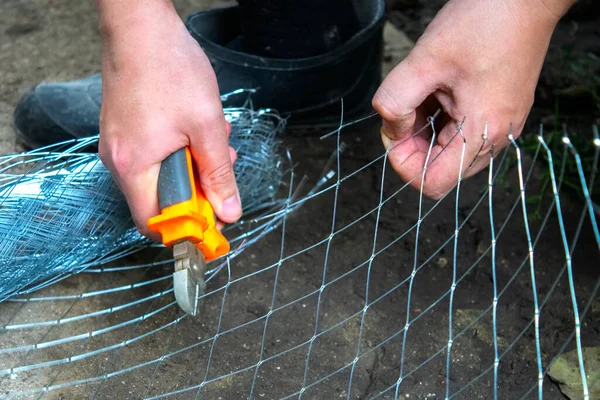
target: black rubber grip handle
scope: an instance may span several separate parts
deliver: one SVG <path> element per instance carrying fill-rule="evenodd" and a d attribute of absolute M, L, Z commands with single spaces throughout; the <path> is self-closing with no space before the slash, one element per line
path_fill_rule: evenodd
<path fill-rule="evenodd" d="M 191 171 L 188 170 L 187 155 L 187 149 L 183 148 L 169 155 L 162 163 L 159 174 L 158 183 L 158 191 L 159 205 L 161 210 L 169 206 L 183 202 L 191 199 L 192 195 L 192 191 L 190 175 Z"/>

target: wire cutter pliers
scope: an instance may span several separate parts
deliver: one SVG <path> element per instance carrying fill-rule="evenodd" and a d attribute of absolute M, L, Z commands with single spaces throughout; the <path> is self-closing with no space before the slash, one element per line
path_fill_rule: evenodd
<path fill-rule="evenodd" d="M 197 315 L 198 299 L 205 291 L 206 286 L 204 278 L 206 263 L 228 253 L 230 249 L 229 242 L 217 228 L 213 209 L 201 190 L 197 172 L 189 148 L 185 147 L 172 154 L 162 162 L 158 180 L 158 196 L 161 213 L 149 219 L 147 223 L 149 229 L 160 234 L 164 245 L 172 248 L 175 261 L 175 271 L 173 277 L 174 292 L 177 303 L 188 314 Z"/>

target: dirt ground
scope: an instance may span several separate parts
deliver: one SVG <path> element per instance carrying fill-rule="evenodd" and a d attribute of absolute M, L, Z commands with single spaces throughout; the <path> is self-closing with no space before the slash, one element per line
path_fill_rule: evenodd
<path fill-rule="evenodd" d="M 350 397 L 354 399 L 372 398 L 397 382 L 402 363 L 404 376 L 398 395 L 404 399 L 443 399 L 446 387 L 446 353 L 453 266 L 454 192 L 424 218 L 415 250 L 418 192 L 408 189 L 399 192 L 376 213 L 381 191 L 388 197 L 403 185 L 390 169 L 386 169 L 382 188 L 382 163 L 378 162 L 340 183 L 334 228 L 349 227 L 335 234 L 328 252 L 327 241 L 310 248 L 330 235 L 335 195 L 334 189 L 312 199 L 286 219 L 283 247 L 284 261 L 279 263 L 283 228 L 273 231 L 231 262 L 231 279 L 223 270 L 208 286 L 216 292 L 205 299 L 200 319 L 187 318 L 150 335 L 183 315 L 174 305 L 132 325 L 84 340 L 37 351 L 3 354 L 0 349 L 0 369 L 59 359 L 91 351 L 142 336 L 139 340 L 89 358 L 12 375 L 0 375 L 0 397 L 18 391 L 98 376 L 170 355 L 165 359 L 125 373 L 21 398 L 77 399 L 81 398 L 116 399 L 149 397 L 207 382 L 201 387 L 169 398 L 247 399 L 255 374 L 254 366 L 262 355 L 253 393 L 255 398 L 280 398 L 300 391 L 308 363 L 307 384 L 330 376 L 302 393 L 302 398 L 326 399 Z M 10 128 L 10 114 L 22 93 L 41 80 L 71 80 L 100 70 L 100 44 L 92 2 L 44 0 L 4 0 L 0 5 L 0 154 L 21 150 Z M 454 339 L 451 352 L 450 393 L 461 399 L 492 399 L 494 350 L 491 310 L 493 295 L 491 237 L 487 197 L 479 204 L 488 176 L 481 174 L 463 184 L 458 207 L 459 222 L 467 221 L 459 234 L 456 268 L 458 281 L 452 302 Z M 494 211 L 496 234 L 505 220 L 509 221 L 498 237 L 496 258 L 498 291 L 502 290 L 497 308 L 498 348 L 502 358 L 497 375 L 500 399 L 536 398 L 537 367 L 534 329 L 530 326 L 534 313 L 527 244 L 519 198 L 515 162 L 495 188 Z M 559 26 L 543 74 L 532 119 L 552 122 L 556 87 L 564 103 L 580 105 L 560 113 L 564 121 L 588 127 L 599 111 L 582 112 L 589 104 L 589 81 L 557 71 L 566 47 L 581 60 L 589 53 L 600 56 L 599 26 L 586 12 L 570 16 Z M 565 342 L 574 330 L 573 310 L 556 211 L 552 211 L 535 247 L 535 273 L 539 302 L 544 304 L 540 316 L 541 356 L 545 367 L 560 352 L 575 349 L 575 340 Z M 114 307 L 167 289 L 168 280 L 141 288 L 93 298 L 44 304 L 0 303 L 0 325 L 63 318 Z M 591 227 L 586 223 L 573 256 L 574 283 L 580 312 L 590 306 L 581 324 L 582 344 L 587 347 L 600 346 L 600 302 L 591 296 L 599 277 L 600 258 Z M 19 331 L 0 331 L 1 348 L 48 341 L 114 326 L 170 304 L 174 299 L 171 295 L 77 323 Z M 144 281 L 170 274 L 171 265 L 124 272 L 79 275 L 41 291 L 39 295 L 77 294 Z M 308 186 L 316 182 L 335 148 L 335 138 L 287 137 L 283 139 L 297 164 L 297 177 L 308 176 Z M 382 153 L 375 119 L 350 129 L 341 136 L 347 147 L 341 159 L 341 177 L 359 169 Z M 390 20 L 415 41 L 442 2 L 391 1 Z M 567 236 L 571 241 L 584 204 L 571 195 L 561 197 Z M 219 1 L 175 1 L 182 17 L 195 10 L 226 4 Z M 527 193 L 538 194 L 546 166 L 536 162 Z M 544 399 L 564 399 L 554 380 L 544 378 Z M 129 264 L 164 257 L 164 253 L 149 252 L 124 261 Z M 553 200 L 548 192 L 539 202 L 542 217 Z M 532 217 L 531 228 L 534 240 L 544 221 Z M 423 209 L 425 213 L 436 203 L 425 199 Z M 421 267 L 409 285 L 414 263 Z M 525 156 L 525 171 L 533 163 L 530 155 Z M 394 390 L 385 392 L 380 398 L 394 398 Z M 317 322 L 320 335 L 310 343 Z M 408 309 L 411 324 L 404 337 Z M 514 159 L 514 150 L 509 150 L 506 163 Z M 366 301 L 370 307 L 361 321 Z M 580 70 L 590 67 L 582 60 Z M 377 254 L 368 264 L 375 247 Z M 347 368 L 358 357 L 353 369 Z"/>

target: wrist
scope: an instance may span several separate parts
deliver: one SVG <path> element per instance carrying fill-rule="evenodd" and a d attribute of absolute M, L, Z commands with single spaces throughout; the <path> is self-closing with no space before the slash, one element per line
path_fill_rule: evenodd
<path fill-rule="evenodd" d="M 171 0 L 96 0 L 97 6 L 99 13 L 99 29 L 104 45 L 110 45 L 124 41 L 129 41 L 136 36 L 139 31 L 142 36 L 150 33 L 160 25 L 171 24 L 173 20 L 181 22 L 173 5 Z"/>
<path fill-rule="evenodd" d="M 100 28 L 103 46 L 103 73 L 115 72 L 119 74 L 129 74 L 133 76 L 147 70 L 148 66 L 154 61 L 162 56 L 167 57 L 169 53 L 173 51 L 173 39 L 183 31 L 187 33 L 179 16 L 170 0 L 97 0 L 100 17 Z"/>

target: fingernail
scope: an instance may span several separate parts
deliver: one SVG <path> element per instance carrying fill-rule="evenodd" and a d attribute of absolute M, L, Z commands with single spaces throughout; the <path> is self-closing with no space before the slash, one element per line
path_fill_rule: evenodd
<path fill-rule="evenodd" d="M 382 125 L 381 132 L 382 134 L 390 139 L 396 139 L 393 129 L 385 122 Z"/>
<path fill-rule="evenodd" d="M 241 202 L 238 194 L 230 197 L 223 202 L 222 211 L 222 219 L 233 220 L 239 218 L 241 211 Z"/>
<path fill-rule="evenodd" d="M 384 148 L 387 150 L 391 148 L 391 139 L 384 133 L 383 128 L 381 132 L 381 137 Z"/>

